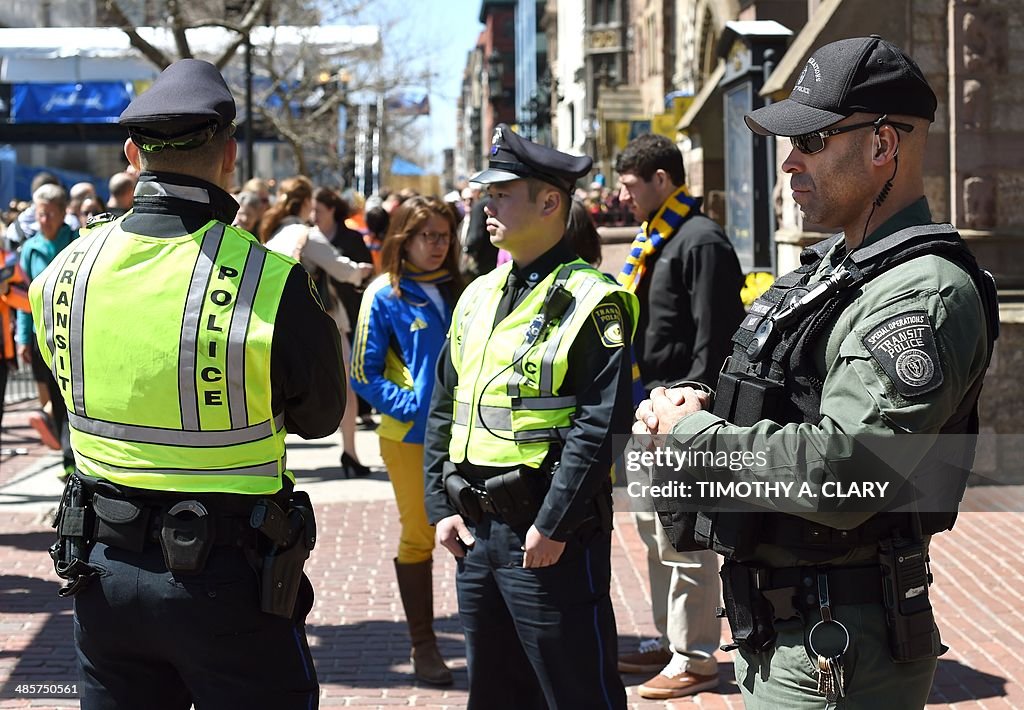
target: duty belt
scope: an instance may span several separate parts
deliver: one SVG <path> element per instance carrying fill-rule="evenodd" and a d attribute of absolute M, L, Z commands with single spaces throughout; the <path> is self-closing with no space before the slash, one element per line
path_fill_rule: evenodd
<path fill-rule="evenodd" d="M 113 498 L 95 492 L 90 503 L 95 513 L 93 539 L 113 547 L 139 551 L 147 544 L 158 542 L 164 525 L 164 518 L 168 515 L 176 516 L 183 515 L 209 519 L 214 545 L 248 548 L 255 548 L 257 541 L 257 532 L 250 524 L 250 516 L 240 510 L 227 513 L 209 509 L 199 500 L 183 498 L 176 496 L 163 503 Z"/>
<path fill-rule="evenodd" d="M 882 604 L 884 599 L 881 571 L 877 564 L 864 566 L 850 567 L 810 567 L 765 568 L 749 567 L 754 587 L 770 600 L 775 608 L 776 618 L 788 618 L 786 612 L 787 602 L 802 610 L 819 608 L 818 589 L 818 575 L 826 575 L 832 606 L 867 604 Z"/>

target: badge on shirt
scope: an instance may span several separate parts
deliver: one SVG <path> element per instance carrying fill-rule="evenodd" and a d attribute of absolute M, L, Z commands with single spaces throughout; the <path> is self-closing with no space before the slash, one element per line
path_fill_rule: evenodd
<path fill-rule="evenodd" d="M 415 332 L 427 328 L 428 324 L 424 320 L 419 317 L 416 317 L 410 326 L 410 332 Z"/>
<path fill-rule="evenodd" d="M 607 348 L 616 349 L 623 346 L 624 340 L 621 312 L 617 304 L 606 304 L 598 306 L 592 313 L 592 317 L 600 335 L 602 344 Z"/>
<path fill-rule="evenodd" d="M 943 375 L 935 341 L 934 333 L 928 314 L 924 311 L 909 311 L 889 318 L 871 331 L 862 339 L 862 343 L 882 367 L 901 395 L 911 397 L 933 391 L 943 384 Z"/>

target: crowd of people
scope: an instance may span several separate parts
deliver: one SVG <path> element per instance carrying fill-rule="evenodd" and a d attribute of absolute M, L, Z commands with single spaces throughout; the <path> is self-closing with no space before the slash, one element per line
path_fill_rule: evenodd
<path fill-rule="evenodd" d="M 952 527 L 958 499 L 935 511 L 875 512 L 809 506 L 792 516 L 774 506 L 739 516 L 658 499 L 634 516 L 647 553 L 655 637 L 619 650 L 611 592 L 613 437 L 632 431 L 648 447 L 652 434 L 711 450 L 729 435 L 770 457 L 766 465 L 779 480 L 858 480 L 882 465 L 907 465 L 906 478 L 970 470 L 972 449 L 937 460 L 928 448 L 937 433 L 977 434 L 977 401 L 996 333 L 994 286 L 949 225 L 932 225 L 920 178 L 936 97 L 911 57 L 875 35 L 820 47 L 790 98 L 746 116 L 751 131 L 793 140 L 783 167 L 809 220 L 844 231 L 804 253 L 800 270 L 783 276 L 746 311 L 740 295 L 745 279 L 730 240 L 688 188 L 679 148 L 663 136 L 638 135 L 616 159 L 616 191 L 599 183 L 575 200 L 593 160 L 530 142 L 503 123 L 494 129 L 488 166 L 450 200 L 403 191 L 363 197 L 299 177 L 234 186 L 233 100 L 214 66 L 194 59 L 174 63 L 121 115 L 130 170 L 111 179 L 108 214 L 83 223 L 87 195 L 43 179 L 7 231 L 6 253 L 16 253 L 0 307 L 19 309 L 14 351 L 42 383 L 38 428 L 65 454 L 67 490 L 58 515 L 57 569 L 75 600 L 83 707 L 136 707 L 164 697 L 164 707 L 314 707 L 318 686 L 303 625 L 315 593 L 301 567 L 317 539 L 312 505 L 285 464 L 284 433 L 313 438 L 341 430 L 345 476 L 370 473 L 355 448 L 356 394 L 381 415 L 376 432 L 401 521 L 394 562 L 416 679 L 441 686 L 454 681 L 433 633 L 433 558 L 437 546 L 456 558 L 459 612 L 466 639 L 470 709 L 626 708 L 623 673 L 648 673 L 637 693 L 652 700 L 677 698 L 717 688 L 722 598 L 737 652 L 735 673 L 747 708 L 923 708 L 942 647 L 927 599 L 927 537 Z M 619 274 L 603 274 L 597 222 L 623 208 L 642 224 Z M 900 444 L 899 462 L 872 458 L 854 438 L 861 434 Z M 188 586 L 225 589 L 229 579 L 241 589 L 229 615 L 213 594 L 190 596 Z M 166 315 L 143 334 L 124 313 L 135 308 Z M 168 610 L 132 623 L 135 606 Z M 99 352 L 110 360 L 106 371 L 88 367 Z"/>

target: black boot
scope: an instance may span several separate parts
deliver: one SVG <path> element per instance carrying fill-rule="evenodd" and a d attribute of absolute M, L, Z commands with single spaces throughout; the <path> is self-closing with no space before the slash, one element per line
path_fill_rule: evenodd
<path fill-rule="evenodd" d="M 394 563 L 401 597 L 406 616 L 412 643 L 411 659 L 415 677 L 420 680 L 433 685 L 445 686 L 453 684 L 452 675 L 438 649 L 433 628 L 432 560 L 412 564 L 399 563 L 396 558 Z"/>

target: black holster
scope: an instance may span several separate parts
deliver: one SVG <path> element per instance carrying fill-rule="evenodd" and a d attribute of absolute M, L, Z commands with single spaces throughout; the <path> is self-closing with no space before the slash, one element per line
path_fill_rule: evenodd
<path fill-rule="evenodd" d="M 549 484 L 550 475 L 543 469 L 520 467 L 512 471 L 485 479 L 475 486 L 456 471 L 446 474 L 444 481 L 447 496 L 460 515 L 477 525 L 486 513 L 493 515 L 512 527 L 524 527 L 533 523 L 542 503 Z"/>
<path fill-rule="evenodd" d="M 497 512 L 505 523 L 512 527 L 523 527 L 533 524 L 543 500 L 543 494 L 539 493 L 542 486 L 541 479 L 547 476 L 543 471 L 521 467 L 513 471 L 486 479 L 485 488 Z"/>
<path fill-rule="evenodd" d="M 883 588 L 889 633 L 890 651 L 893 660 L 898 663 L 905 663 L 939 656 L 944 652 L 929 599 L 928 588 L 932 580 L 928 565 L 927 548 L 923 542 L 897 537 L 879 541 L 879 556 L 882 573 Z"/>
<path fill-rule="evenodd" d="M 313 508 L 307 493 L 303 491 L 293 491 L 285 510 L 270 498 L 261 499 L 254 508 L 250 520 L 251 526 L 262 533 L 266 550 L 261 559 L 260 569 L 261 575 L 260 599 L 262 611 L 286 618 L 292 618 L 298 593 L 302 579 L 304 565 L 316 543 L 317 531 Z"/>
<path fill-rule="evenodd" d="M 445 490 L 449 500 L 463 518 L 475 524 L 479 523 L 483 516 L 483 512 L 479 498 L 469 482 L 459 474 L 454 472 L 446 475 L 444 481 Z"/>
<path fill-rule="evenodd" d="M 56 574 L 66 582 L 57 593 L 61 597 L 72 596 L 83 589 L 97 573 L 96 569 L 89 565 L 88 560 L 93 543 L 91 536 L 93 525 L 92 511 L 89 504 L 89 494 L 76 475 L 70 475 L 66 483 L 53 525 L 59 537 L 48 550 L 53 561 Z"/>
<path fill-rule="evenodd" d="M 725 560 L 720 572 L 723 584 L 723 596 L 725 607 L 720 610 L 719 616 L 727 616 L 734 643 L 722 647 L 722 650 L 732 650 L 738 647 L 751 653 L 757 654 L 769 648 L 774 644 L 776 637 L 773 621 L 776 615 L 769 601 L 755 585 L 752 569 L 730 560 Z"/>

